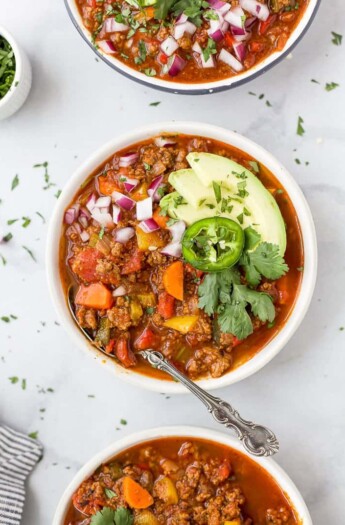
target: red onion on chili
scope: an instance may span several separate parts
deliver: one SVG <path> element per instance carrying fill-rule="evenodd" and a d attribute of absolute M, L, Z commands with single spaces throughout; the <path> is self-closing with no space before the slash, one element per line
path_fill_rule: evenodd
<path fill-rule="evenodd" d="M 267 5 L 257 1 L 258 0 L 240 0 L 240 4 L 243 9 L 247 11 L 252 15 L 257 17 L 258 18 L 263 21 L 267 20 L 270 14 L 270 13 L 269 9 Z"/>
<path fill-rule="evenodd" d="M 154 139 L 155 144 L 159 147 L 165 147 L 172 146 L 176 144 L 176 140 L 175 140 L 170 137 L 166 137 L 162 136 L 163 137 L 158 137 Z"/>
<path fill-rule="evenodd" d="M 170 56 L 179 48 L 179 45 L 173 36 L 168 36 L 161 44 L 161 48 L 165 55 Z"/>
<path fill-rule="evenodd" d="M 79 219 L 78 220 L 81 225 L 83 228 L 87 228 L 88 226 L 88 219 L 84 216 L 79 216 Z"/>
<path fill-rule="evenodd" d="M 172 235 L 172 242 L 177 242 L 181 241 L 181 240 L 186 228 L 186 225 L 184 221 L 178 221 L 176 222 L 175 222 L 168 228 Z"/>
<path fill-rule="evenodd" d="M 188 16 L 184 13 L 181 13 L 176 19 L 176 24 L 181 24 L 187 21 L 188 20 Z"/>
<path fill-rule="evenodd" d="M 233 48 L 236 56 L 240 62 L 243 62 L 245 58 L 246 53 L 246 49 L 245 45 L 241 42 L 236 42 L 234 43 L 233 44 Z"/>
<path fill-rule="evenodd" d="M 215 67 L 215 60 L 213 55 L 210 55 L 210 56 L 207 61 L 205 61 L 201 46 L 200 46 L 198 42 L 194 42 L 192 49 L 195 53 L 194 56 L 196 60 L 200 67 L 206 68 Z"/>
<path fill-rule="evenodd" d="M 237 72 L 242 71 L 244 66 L 229 52 L 224 48 L 220 51 L 219 58 L 219 60 L 225 63 L 230 66 L 233 70 Z"/>
<path fill-rule="evenodd" d="M 83 242 L 87 242 L 90 238 L 90 236 L 88 232 L 84 230 L 85 231 L 81 231 L 80 236 L 80 237 Z"/>
<path fill-rule="evenodd" d="M 98 208 L 95 207 L 92 212 L 91 215 L 94 220 L 102 226 L 105 227 L 108 225 L 113 224 L 112 216 L 107 212 L 103 212 Z"/>
<path fill-rule="evenodd" d="M 161 249 L 161 253 L 165 255 L 176 257 L 181 257 L 182 251 L 182 246 L 180 242 L 171 242 L 163 248 Z"/>
<path fill-rule="evenodd" d="M 134 228 L 130 227 L 125 227 L 113 231 L 113 235 L 116 241 L 124 244 L 125 243 L 129 241 L 135 234 L 135 232 Z"/>
<path fill-rule="evenodd" d="M 89 197 L 86 204 L 86 207 L 91 213 L 95 205 L 97 199 L 97 195 L 94 193 L 92 193 Z"/>
<path fill-rule="evenodd" d="M 108 53 L 112 53 L 116 52 L 116 49 L 112 41 L 110 40 L 102 40 L 97 42 L 97 45 L 103 52 Z"/>
<path fill-rule="evenodd" d="M 128 167 L 132 165 L 137 161 L 139 157 L 139 153 L 137 152 L 129 152 L 131 153 L 127 153 L 120 157 L 119 164 L 120 167 Z"/>
<path fill-rule="evenodd" d="M 84 207 L 83 206 L 80 210 L 80 216 L 84 217 L 88 219 L 92 218 L 91 217 L 91 215 L 88 209 Z"/>
<path fill-rule="evenodd" d="M 132 178 L 127 177 L 123 177 L 123 184 L 127 192 L 131 192 L 139 183 L 139 180 Z"/>
<path fill-rule="evenodd" d="M 124 32 L 129 30 L 131 28 L 126 24 L 120 23 L 116 21 L 114 17 L 110 17 L 105 20 L 103 24 L 102 31 L 107 33 L 114 32 Z"/>
<path fill-rule="evenodd" d="M 174 38 L 177 40 L 181 38 L 182 38 L 185 33 L 192 35 L 196 32 L 197 27 L 192 22 L 188 21 L 187 21 L 183 23 L 176 24 L 174 30 Z"/>
<path fill-rule="evenodd" d="M 225 16 L 225 20 L 231 25 L 239 28 L 243 28 L 244 26 L 245 18 L 245 14 L 242 8 L 238 6 L 231 8 Z"/>
<path fill-rule="evenodd" d="M 150 233 L 152 232 L 160 229 L 160 227 L 153 218 L 149 218 L 140 222 L 138 226 L 146 233 Z"/>
<path fill-rule="evenodd" d="M 113 216 L 113 220 L 114 224 L 118 224 L 121 219 L 121 209 L 117 206 L 114 203 L 112 208 Z"/>
<path fill-rule="evenodd" d="M 107 208 L 110 206 L 111 202 L 111 197 L 109 196 L 103 196 L 98 198 L 95 204 L 95 207 L 100 208 Z"/>
<path fill-rule="evenodd" d="M 163 176 L 161 175 L 152 180 L 152 181 L 149 186 L 148 191 L 149 196 L 152 198 L 154 198 L 157 191 L 163 180 Z"/>
<path fill-rule="evenodd" d="M 213 33 L 208 32 L 209 36 L 216 42 L 219 42 L 223 40 L 224 38 L 224 34 L 221 29 L 217 29 L 216 31 L 212 32 Z"/>
<path fill-rule="evenodd" d="M 79 204 L 75 204 L 65 212 L 64 219 L 64 221 L 65 223 L 70 225 L 74 223 L 77 219 L 79 215 L 80 206 Z"/>
<path fill-rule="evenodd" d="M 136 204 L 136 202 L 132 199 L 119 192 L 115 191 L 112 193 L 112 197 L 116 204 L 122 208 L 128 211 L 132 209 L 133 209 Z"/>
<path fill-rule="evenodd" d="M 257 18 L 255 17 L 249 17 L 251 18 L 247 18 L 245 22 L 245 28 L 248 30 L 250 30 L 257 21 Z"/>
<path fill-rule="evenodd" d="M 152 217 L 153 213 L 152 205 L 152 201 L 151 197 L 147 198 L 137 202 L 136 205 L 136 217 L 138 221 L 149 219 Z"/>
<path fill-rule="evenodd" d="M 122 285 L 121 285 L 115 289 L 112 293 L 112 294 L 114 297 L 118 297 L 126 295 L 127 292 L 126 291 L 125 287 Z"/>

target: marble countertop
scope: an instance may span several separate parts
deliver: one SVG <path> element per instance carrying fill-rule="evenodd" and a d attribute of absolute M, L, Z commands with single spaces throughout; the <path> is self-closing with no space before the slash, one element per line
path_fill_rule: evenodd
<path fill-rule="evenodd" d="M 36 432 L 45 449 L 44 457 L 29 480 L 23 523 L 27 525 L 49 525 L 63 489 L 83 463 L 95 453 L 119 437 L 152 426 L 185 423 L 216 427 L 197 401 L 187 396 L 172 397 L 146 392 L 117 381 L 72 344 L 64 331 L 57 323 L 46 285 L 44 255 L 48 219 L 56 201 L 55 195 L 78 165 L 92 152 L 110 138 L 146 123 L 172 119 L 200 120 L 237 130 L 270 150 L 293 174 L 305 193 L 313 212 L 318 236 L 320 264 L 317 285 L 310 309 L 301 327 L 284 350 L 257 375 L 218 393 L 233 403 L 244 416 L 266 424 L 275 430 L 281 441 L 281 451 L 276 459 L 293 479 L 305 497 L 315 525 L 344 521 L 345 477 L 344 437 L 345 433 L 345 383 L 342 376 L 345 369 L 345 309 L 344 298 L 345 276 L 345 181 L 344 158 L 345 67 L 345 41 L 341 47 L 333 45 L 331 32 L 343 33 L 345 14 L 342 0 L 323 1 L 316 20 L 292 56 L 260 78 L 231 92 L 201 97 L 173 96 L 139 86 L 117 74 L 95 58 L 71 24 L 62 1 L 24 0 L 14 6 L 12 0 L 1 0 L 1 23 L 14 34 L 26 50 L 33 66 L 33 87 L 27 102 L 20 112 L 0 125 L 0 223 L 3 234 L 13 232 L 12 242 L 0 245 L 0 255 L 8 261 L 4 266 L 0 258 L 0 316 L 16 316 L 8 323 L 0 321 L 0 420 L 24 432 Z M 32 165 L 49 162 L 50 181 L 56 185 L 44 190 L 44 170 Z M 30 216 L 31 222 L 27 228 L 22 227 L 23 219 L 8 227 L 7 220 Z M 304 119 L 305 135 L 301 137 L 296 134 L 298 115 Z M 341 86 L 328 93 L 325 83 L 337 82 Z M 11 191 L 11 183 L 17 173 L 19 185 Z M 19 377 L 19 382 L 12 384 L 9 377 Z M 31 250 L 36 260 L 32 259 L 23 246 Z M 126 426 L 119 424 L 122 417 L 128 421 Z M 162 102 L 157 107 L 149 106 L 156 101 Z"/>

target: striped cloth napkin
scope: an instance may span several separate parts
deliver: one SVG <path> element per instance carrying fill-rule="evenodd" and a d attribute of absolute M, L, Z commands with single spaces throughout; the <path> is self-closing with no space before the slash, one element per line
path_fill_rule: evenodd
<path fill-rule="evenodd" d="M 28 476 L 42 455 L 43 449 L 39 443 L 28 437 L 5 426 L 0 426 L 0 525 L 20 525 L 25 499 L 25 481 Z"/>

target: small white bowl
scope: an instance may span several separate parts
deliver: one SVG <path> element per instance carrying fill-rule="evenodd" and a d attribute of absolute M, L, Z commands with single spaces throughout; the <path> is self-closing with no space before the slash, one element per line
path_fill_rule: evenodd
<path fill-rule="evenodd" d="M 143 375 L 122 367 L 112 359 L 97 351 L 87 340 L 75 323 L 69 311 L 59 272 L 59 241 L 61 236 L 65 209 L 67 208 L 82 184 L 102 163 L 117 151 L 136 143 L 165 132 L 201 136 L 217 140 L 244 151 L 268 168 L 283 185 L 292 201 L 299 220 L 304 247 L 304 268 L 301 286 L 294 308 L 285 324 L 275 337 L 260 351 L 247 362 L 219 378 L 205 379 L 198 382 L 201 387 L 211 390 L 233 384 L 255 373 L 268 363 L 287 343 L 299 326 L 310 304 L 315 284 L 317 269 L 317 248 L 314 224 L 309 207 L 301 190 L 294 179 L 280 163 L 268 152 L 257 144 L 235 132 L 208 124 L 191 122 L 167 122 L 153 124 L 133 131 L 123 136 L 112 140 L 95 152 L 87 161 L 83 163 L 69 179 L 58 200 L 50 222 L 47 241 L 46 262 L 48 282 L 53 302 L 63 326 L 79 346 L 112 371 L 115 376 L 125 379 L 135 385 L 154 391 L 170 393 L 186 393 L 186 389 L 180 384 Z"/>
<path fill-rule="evenodd" d="M 285 58 L 299 42 L 306 33 L 312 22 L 321 3 L 321 0 L 310 0 L 302 17 L 299 23 L 290 36 L 283 50 L 274 52 L 250 69 L 231 77 L 217 81 L 198 83 L 185 83 L 174 81 L 163 80 L 155 77 L 149 77 L 142 73 L 128 66 L 124 63 L 110 55 L 103 52 L 95 47 L 92 41 L 91 34 L 84 25 L 75 0 L 64 0 L 69 15 L 74 25 L 84 40 L 91 48 L 95 53 L 99 57 L 113 69 L 127 77 L 141 84 L 155 88 L 160 90 L 177 94 L 190 94 L 192 95 L 213 93 L 227 90 L 246 83 L 264 73 Z"/>
<path fill-rule="evenodd" d="M 205 428 L 194 427 L 190 426 L 175 426 L 173 427 L 160 427 L 136 433 L 117 441 L 96 455 L 81 468 L 66 489 L 61 498 L 55 513 L 52 525 L 63 525 L 74 493 L 83 481 L 93 474 L 96 469 L 102 464 L 107 462 L 130 447 L 155 439 L 170 437 L 192 438 L 197 439 L 204 439 L 224 445 L 236 450 L 248 457 L 270 474 L 285 494 L 291 503 L 303 525 L 313 525 L 309 512 L 301 495 L 295 485 L 282 468 L 277 465 L 271 458 L 260 458 L 252 456 L 243 450 L 243 448 L 237 439 L 224 433 Z"/>
<path fill-rule="evenodd" d="M 26 100 L 31 88 L 32 80 L 32 73 L 30 63 L 26 55 L 9 32 L 0 25 L 0 36 L 3 36 L 8 42 L 12 48 L 14 53 L 16 65 L 15 72 L 15 76 L 12 84 L 9 90 L 6 94 L 0 101 L 0 120 L 8 118 L 20 109 Z"/>

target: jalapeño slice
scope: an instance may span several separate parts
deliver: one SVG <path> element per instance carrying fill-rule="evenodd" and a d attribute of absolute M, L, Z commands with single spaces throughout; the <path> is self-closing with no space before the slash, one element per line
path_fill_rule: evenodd
<path fill-rule="evenodd" d="M 216 272 L 231 267 L 236 264 L 240 257 L 244 246 L 244 232 L 240 225 L 234 221 L 230 219 L 222 217 L 213 217 L 200 220 L 194 223 L 187 228 L 182 239 L 182 253 L 185 260 L 197 269 L 209 272 Z"/>

